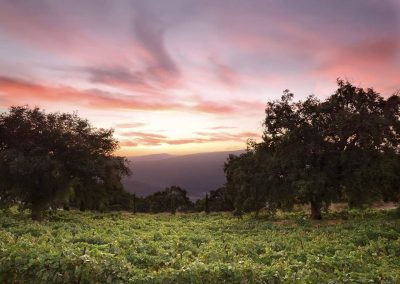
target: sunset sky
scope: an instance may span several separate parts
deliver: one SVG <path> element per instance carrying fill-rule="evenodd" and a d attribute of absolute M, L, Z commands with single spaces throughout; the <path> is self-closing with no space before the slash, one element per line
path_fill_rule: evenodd
<path fill-rule="evenodd" d="M 11 105 L 39 106 L 47 111 L 77 112 L 82 117 L 88 118 L 96 127 L 113 127 L 121 145 L 119 153 L 130 156 L 157 153 L 178 154 L 243 149 L 247 138 L 260 138 L 266 101 L 281 97 L 283 89 L 290 89 L 300 100 L 313 93 L 322 99 L 334 91 L 336 78 L 341 77 L 363 87 L 373 87 L 385 97 L 400 89 L 400 0 L 291 0 L 240 0 L 146 0 L 140 1 L 118 0 L 84 0 L 80 1 L 52 0 L 0 0 L 0 110 L 4 111 Z"/>

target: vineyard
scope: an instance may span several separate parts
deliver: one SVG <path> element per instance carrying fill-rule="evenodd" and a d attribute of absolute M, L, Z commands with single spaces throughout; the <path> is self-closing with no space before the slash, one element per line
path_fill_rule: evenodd
<path fill-rule="evenodd" d="M 240 219 L 228 214 L 185 214 L 173 216 L 165 214 L 158 215 L 121 213 L 54 212 L 42 223 L 32 222 L 27 213 L 11 212 L 0 212 L 0 283 L 7 283 L 297 283 L 353 283 L 400 282 L 400 220 L 394 211 L 376 211 L 368 210 L 325 214 L 325 221 L 310 221 L 304 213 L 293 213 L 281 214 L 274 218 L 246 216 Z"/>

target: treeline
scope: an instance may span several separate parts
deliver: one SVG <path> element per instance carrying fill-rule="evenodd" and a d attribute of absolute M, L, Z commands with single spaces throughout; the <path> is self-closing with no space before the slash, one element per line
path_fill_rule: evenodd
<path fill-rule="evenodd" d="M 234 209 L 233 205 L 230 200 L 225 195 L 226 191 L 224 187 L 218 188 L 220 189 L 210 191 L 204 198 L 193 201 L 187 196 L 187 191 L 177 186 L 172 186 L 162 191 L 157 192 L 145 197 L 137 197 L 133 195 L 130 197 L 134 199 L 130 211 L 137 212 L 154 213 L 169 212 L 174 215 L 177 212 L 200 212 L 204 211 L 205 213 L 227 211 L 233 211 Z"/>
<path fill-rule="evenodd" d="M 162 212 L 231 211 L 238 215 L 248 212 L 258 212 L 263 209 L 273 214 L 278 210 L 290 210 L 297 204 L 310 204 L 312 218 L 320 220 L 322 207 L 328 208 L 332 202 L 347 202 L 350 207 L 359 207 L 378 200 L 399 202 L 400 193 L 400 96 L 395 94 L 385 99 L 373 90 L 358 88 L 347 82 L 338 80 L 338 90 L 322 101 L 311 95 L 303 101 L 294 101 L 292 92 L 285 91 L 281 99 L 269 102 L 266 107 L 262 142 L 249 141 L 246 152 L 238 156 L 230 155 L 224 166 L 226 177 L 226 186 L 210 192 L 203 198 L 194 202 L 189 199 L 185 190 L 175 185 L 143 198 L 125 192 L 121 182 L 122 177 L 130 174 L 126 158 L 113 155 L 118 146 L 112 130 L 95 128 L 75 114 L 47 113 L 37 108 L 11 107 L 9 111 L 0 115 L 0 207 L 18 205 L 20 209 L 30 208 L 33 219 L 40 220 L 46 210 L 56 208 L 105 211 L 112 210 L 126 210 L 134 212 Z"/>

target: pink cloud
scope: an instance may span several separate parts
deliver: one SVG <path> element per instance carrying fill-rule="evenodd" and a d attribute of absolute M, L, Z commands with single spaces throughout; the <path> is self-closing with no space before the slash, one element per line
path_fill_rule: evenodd
<path fill-rule="evenodd" d="M 141 127 L 146 125 L 146 123 L 138 122 L 134 122 L 130 123 L 123 123 L 117 124 L 116 123 L 115 128 L 136 128 Z"/>
<path fill-rule="evenodd" d="M 226 105 L 215 102 L 207 101 L 201 101 L 203 102 L 199 102 L 192 108 L 195 110 L 199 112 L 209 113 L 213 113 L 226 114 L 232 113 L 236 110 L 235 109 L 234 107 L 230 105 Z"/>
<path fill-rule="evenodd" d="M 48 86 L 32 83 L 14 78 L 0 77 L 0 93 L 3 93 L 2 97 L 3 101 L 3 106 L 19 104 L 51 102 L 58 103 L 64 102 L 66 103 L 77 102 L 83 106 L 98 109 L 123 109 L 146 110 L 173 110 L 181 106 L 172 102 L 164 102 L 150 101 L 143 97 L 133 97 L 110 93 L 95 89 L 85 90 L 79 90 L 71 87 L 63 86 Z"/>
<path fill-rule="evenodd" d="M 123 147 L 133 147 L 138 146 L 138 143 L 133 141 L 127 140 L 121 140 L 123 141 L 119 141 L 119 145 Z"/>
<path fill-rule="evenodd" d="M 160 94 L 149 98 L 148 96 L 129 96 L 102 91 L 98 89 L 79 90 L 68 86 L 50 86 L 33 83 L 18 79 L 5 77 L 0 76 L 0 91 L 4 106 L 19 104 L 27 104 L 31 103 L 36 104 L 45 102 L 62 103 L 60 102 L 69 103 L 76 102 L 82 106 L 97 109 L 111 109 L 132 110 L 155 111 L 164 111 L 168 110 L 173 111 L 198 112 L 220 115 L 231 114 L 241 112 L 253 112 L 255 107 L 261 107 L 260 102 L 255 102 L 237 101 L 222 103 L 203 101 L 199 98 L 196 99 L 193 106 L 189 106 L 184 102 L 175 101 L 170 96 L 167 101 L 164 94 Z"/>
<path fill-rule="evenodd" d="M 240 74 L 235 70 L 231 67 L 222 62 L 220 59 L 214 56 L 209 57 L 209 59 L 214 67 L 215 72 L 218 79 L 224 84 L 231 87 L 235 87 L 241 83 L 241 81 Z"/>
<path fill-rule="evenodd" d="M 149 138 L 153 139 L 154 138 L 159 139 L 163 139 L 167 138 L 167 136 L 159 134 L 154 133 L 140 132 L 136 131 L 134 132 L 128 132 L 122 133 L 123 136 L 132 137 L 132 136 L 140 138 Z"/>
<path fill-rule="evenodd" d="M 214 126 L 216 127 L 211 127 L 210 129 L 214 130 L 229 129 L 234 129 L 238 127 L 232 126 Z"/>
<path fill-rule="evenodd" d="M 125 143 L 120 145 L 131 147 L 138 145 L 152 146 L 165 144 L 170 145 L 196 144 L 216 142 L 226 142 L 230 141 L 243 142 L 250 138 L 257 138 L 261 136 L 257 133 L 251 132 L 229 133 L 224 132 L 220 133 L 210 132 L 198 132 L 194 133 L 199 137 L 172 139 L 166 136 L 155 133 L 139 132 L 128 132 L 121 134 L 125 137 L 130 139 L 122 141 L 129 141 L 129 143 Z M 132 146 L 128 145 L 132 142 Z"/>
<path fill-rule="evenodd" d="M 387 93 L 388 95 L 400 88 L 399 80 L 400 76 L 400 41 L 396 38 L 386 38 L 366 41 L 350 45 L 345 48 L 331 48 L 329 54 L 320 66 L 310 74 L 316 77 L 335 78 L 346 78 L 357 83 L 368 84 L 366 87 L 374 87 Z"/>
<path fill-rule="evenodd" d="M 180 85 L 180 71 L 164 44 L 163 25 L 139 2 L 125 3 L 130 20 L 115 18 L 121 7 L 114 3 L 109 2 L 95 3 L 75 3 L 71 2 L 55 4 L 51 1 L 33 2 L 29 0 L 22 2 L 3 1 L 0 5 L 0 17 L 2 21 L 0 28 L 10 38 L 51 54 L 56 54 L 59 59 L 90 66 L 86 70 L 91 81 L 116 87 L 127 90 L 142 91 L 148 91 L 154 87 L 163 88 L 172 88 Z M 102 21 L 99 20 L 97 12 L 102 15 Z"/>

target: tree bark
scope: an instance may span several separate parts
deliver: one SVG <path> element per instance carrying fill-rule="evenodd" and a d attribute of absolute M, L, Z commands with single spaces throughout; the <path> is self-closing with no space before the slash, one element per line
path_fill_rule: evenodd
<path fill-rule="evenodd" d="M 86 207 L 84 202 L 82 200 L 80 203 L 79 210 L 83 212 L 84 211 L 86 210 Z"/>
<path fill-rule="evenodd" d="M 40 205 L 42 204 L 37 204 L 33 203 L 31 209 L 31 216 L 32 220 L 38 221 L 42 221 L 43 219 L 44 206 Z"/>
<path fill-rule="evenodd" d="M 311 201 L 311 219 L 316 220 L 320 220 L 322 219 L 321 212 L 321 202 Z"/>

